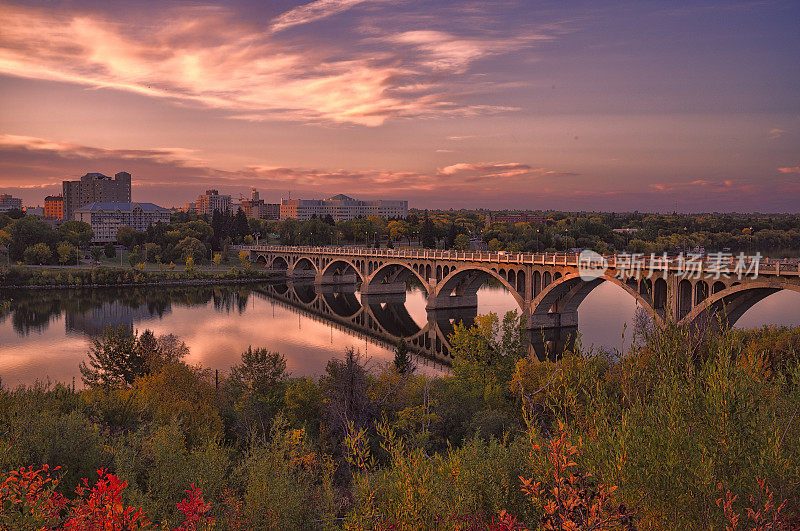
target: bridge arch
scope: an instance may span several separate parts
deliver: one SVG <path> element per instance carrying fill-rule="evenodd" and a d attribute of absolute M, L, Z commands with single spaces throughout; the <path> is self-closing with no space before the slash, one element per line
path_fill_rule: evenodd
<path fill-rule="evenodd" d="M 577 324 L 577 309 L 583 301 L 596 287 L 605 282 L 609 282 L 619 287 L 634 298 L 637 304 L 642 307 L 656 324 L 660 324 L 664 321 L 648 299 L 640 293 L 638 283 L 629 283 L 613 276 L 604 275 L 590 281 L 586 281 L 576 274 L 568 273 L 544 287 L 539 295 L 535 297 L 531 305 L 531 315 L 535 323 L 552 314 L 575 316 L 575 324 Z"/>
<path fill-rule="evenodd" d="M 769 296 L 783 290 L 787 290 L 800 293 L 800 285 L 782 280 L 762 280 L 744 284 L 736 283 L 724 289 L 714 292 L 702 302 L 695 307 L 678 322 L 682 324 L 686 324 L 699 327 L 713 324 L 715 320 L 726 326 L 733 326 L 740 317 L 757 303 Z"/>
<path fill-rule="evenodd" d="M 270 269 L 278 271 L 288 271 L 289 265 L 287 261 L 284 257 L 280 256 L 275 256 L 272 260 L 270 264 Z"/>
<path fill-rule="evenodd" d="M 517 290 L 517 286 L 511 284 L 506 276 L 491 268 L 468 267 L 468 266 L 463 268 L 452 271 L 448 276 L 443 278 L 437 285 L 434 294 L 435 298 L 440 300 L 452 295 L 459 296 L 476 296 L 479 289 L 485 282 L 487 278 L 493 278 L 498 280 L 512 295 L 524 314 L 526 309 L 524 299 L 524 293 L 522 294 Z"/>
<path fill-rule="evenodd" d="M 362 281 L 362 291 L 369 291 L 376 288 L 377 285 L 384 284 L 392 285 L 403 284 L 404 287 L 408 278 L 412 276 L 418 279 L 427 293 L 430 291 L 427 281 L 419 271 L 415 271 L 413 267 L 404 262 L 398 261 L 389 261 L 379 266 L 369 275 Z M 421 265 L 420 270 L 425 269 Z M 402 291 L 405 292 L 405 286 Z"/>
<path fill-rule="evenodd" d="M 337 277 L 345 277 L 348 275 L 355 275 L 358 281 L 362 281 L 363 283 L 364 278 L 361 272 L 354 262 L 349 261 L 342 259 L 331 259 L 320 274 L 323 279 L 337 279 Z"/>
<path fill-rule="evenodd" d="M 306 271 L 310 271 L 317 272 L 317 267 L 311 259 L 304 257 L 295 260 L 291 267 L 291 271 L 293 272 L 301 270 Z"/>

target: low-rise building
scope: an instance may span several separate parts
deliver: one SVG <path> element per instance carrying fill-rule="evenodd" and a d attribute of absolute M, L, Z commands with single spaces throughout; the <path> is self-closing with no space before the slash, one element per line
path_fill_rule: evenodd
<path fill-rule="evenodd" d="M 113 242 L 117 240 L 117 232 L 122 227 L 129 227 L 138 231 L 144 231 L 158 222 L 169 223 L 170 219 L 170 213 L 168 209 L 149 203 L 96 202 L 77 209 L 74 214 L 74 219 L 89 223 L 94 233 L 93 241 L 98 243 Z"/>
<path fill-rule="evenodd" d="M 322 200 L 282 199 L 280 206 L 280 219 L 295 218 L 299 220 L 307 220 L 314 217 L 323 218 L 329 215 L 336 221 L 347 220 L 362 217 L 375 216 L 385 218 L 406 218 L 408 214 L 408 201 L 386 200 L 360 201 L 342 194 L 338 194 L 330 198 Z"/>
<path fill-rule="evenodd" d="M 25 207 L 25 214 L 31 216 L 37 216 L 44 217 L 45 214 L 44 207 L 38 205 L 36 206 L 29 206 Z"/>
<path fill-rule="evenodd" d="M 16 209 L 18 210 L 22 210 L 22 198 L 16 198 L 9 194 L 0 194 L 0 213 L 8 212 L 8 211 Z"/>
<path fill-rule="evenodd" d="M 46 219 L 57 220 L 64 219 L 63 199 L 63 195 L 52 195 L 45 198 L 44 216 Z"/>

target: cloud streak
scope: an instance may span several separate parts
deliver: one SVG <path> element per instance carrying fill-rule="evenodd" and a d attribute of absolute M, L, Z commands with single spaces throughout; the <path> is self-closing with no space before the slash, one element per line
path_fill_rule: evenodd
<path fill-rule="evenodd" d="M 0 73 L 12 76 L 78 84 L 94 88 L 119 90 L 224 111 L 228 117 L 250 120 L 288 120 L 312 123 L 338 123 L 377 126 L 392 118 L 432 118 L 454 116 L 472 116 L 512 111 L 515 107 L 485 103 L 465 103 L 455 88 L 458 77 L 466 74 L 478 59 L 519 49 L 549 36 L 542 35 L 510 36 L 494 39 L 461 37 L 441 31 L 405 31 L 379 39 L 369 37 L 353 42 L 323 41 L 307 36 L 284 41 L 252 23 L 237 19 L 231 11 L 220 7 L 173 7 L 159 21 L 128 19 L 124 23 L 89 11 L 71 12 L 0 4 Z M 271 24 L 272 32 L 326 18 L 364 2 L 357 0 L 317 0 L 280 15 Z"/>

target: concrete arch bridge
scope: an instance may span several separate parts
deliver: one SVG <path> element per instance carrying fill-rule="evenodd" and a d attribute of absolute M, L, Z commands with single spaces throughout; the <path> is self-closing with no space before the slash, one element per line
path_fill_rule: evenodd
<path fill-rule="evenodd" d="M 577 254 L 519 253 L 464 251 L 371 249 L 348 247 L 242 246 L 237 249 L 247 251 L 251 260 L 294 281 L 305 280 L 320 286 L 359 285 L 363 297 L 405 294 L 407 279 L 416 278 L 425 290 L 429 312 L 477 308 L 477 292 L 488 278 L 493 278 L 507 288 L 519 306 L 529 328 L 537 330 L 577 327 L 578 307 L 593 289 L 606 282 L 614 284 L 630 295 L 658 327 L 670 322 L 698 326 L 708 323 L 731 325 L 756 303 L 781 290 L 800 291 L 800 267 L 797 262 L 756 260 L 742 257 L 694 258 L 640 257 L 622 254 L 598 257 L 599 263 L 588 263 Z"/>

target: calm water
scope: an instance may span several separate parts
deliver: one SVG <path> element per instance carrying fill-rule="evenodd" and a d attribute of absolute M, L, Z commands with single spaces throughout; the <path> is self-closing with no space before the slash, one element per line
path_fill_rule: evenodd
<path fill-rule="evenodd" d="M 10 312 L 0 316 L 0 376 L 5 387 L 32 383 L 38 379 L 80 384 L 78 365 L 85 357 L 93 336 L 100 334 L 106 324 L 128 324 L 139 330 L 150 329 L 157 334 L 175 333 L 189 346 L 191 353 L 187 361 L 224 372 L 239 361 L 241 352 L 250 345 L 268 348 L 286 355 L 288 368 L 293 374 L 314 376 L 322 373 L 328 360 L 342 355 L 347 346 L 368 354 L 372 364 L 389 363 L 393 358 L 392 337 L 427 333 L 427 337 L 445 336 L 451 326 L 446 319 L 437 323 L 428 323 L 424 295 L 419 289 L 409 288 L 404 301 L 395 300 L 371 305 L 368 312 L 363 308 L 359 293 L 319 293 L 311 286 L 264 285 L 191 288 L 22 292 L 2 292 L 0 299 L 13 299 Z M 634 301 L 616 286 L 605 284 L 594 290 L 579 308 L 580 337 L 584 346 L 620 349 L 631 342 Z M 764 324 L 800 325 L 800 293 L 780 292 L 757 304 L 738 321 L 737 327 L 756 327 Z M 486 285 L 478 293 L 479 313 L 502 312 L 517 308 L 514 299 L 503 288 Z M 435 345 L 428 349 L 422 339 L 414 350 L 428 355 L 416 358 L 423 371 L 434 372 L 445 370 L 436 360 Z"/>

